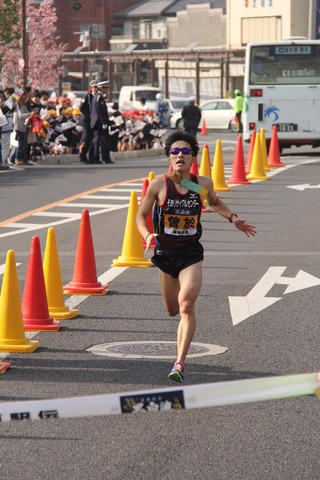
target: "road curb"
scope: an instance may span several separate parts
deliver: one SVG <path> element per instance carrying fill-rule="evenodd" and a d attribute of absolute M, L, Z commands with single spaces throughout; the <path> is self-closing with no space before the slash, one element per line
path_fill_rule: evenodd
<path fill-rule="evenodd" d="M 149 157 L 160 156 L 165 155 L 165 152 L 163 148 L 156 148 L 158 149 L 142 150 L 138 150 L 122 152 L 111 152 L 110 156 L 112 160 L 120 160 Z M 66 154 L 64 155 L 47 155 L 44 157 L 39 159 L 37 163 L 40 165 L 68 164 L 72 164 L 81 163 L 80 161 L 79 154 Z"/>

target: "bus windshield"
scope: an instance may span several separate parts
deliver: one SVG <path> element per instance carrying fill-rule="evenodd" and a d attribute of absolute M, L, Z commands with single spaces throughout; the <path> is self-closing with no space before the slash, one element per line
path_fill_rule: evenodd
<path fill-rule="evenodd" d="M 249 82 L 252 85 L 313 85 L 320 84 L 320 45 L 292 45 L 260 45 L 252 46 L 250 63 Z"/>

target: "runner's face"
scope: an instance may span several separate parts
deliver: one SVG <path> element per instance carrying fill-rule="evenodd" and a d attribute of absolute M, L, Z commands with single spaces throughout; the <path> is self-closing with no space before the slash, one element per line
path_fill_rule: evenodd
<path fill-rule="evenodd" d="M 194 159 L 192 152 L 188 153 L 183 153 L 181 150 L 185 148 L 192 149 L 189 143 L 180 140 L 172 144 L 170 149 L 171 153 L 174 149 L 180 149 L 180 152 L 177 154 L 170 153 L 169 159 L 168 159 L 174 171 L 176 171 L 180 173 L 189 172 Z"/>

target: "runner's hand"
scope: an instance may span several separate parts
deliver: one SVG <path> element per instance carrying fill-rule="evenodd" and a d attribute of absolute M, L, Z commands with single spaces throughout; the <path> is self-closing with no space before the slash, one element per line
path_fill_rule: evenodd
<path fill-rule="evenodd" d="M 150 233 L 150 235 L 149 233 L 145 239 L 146 247 L 145 246 L 146 252 L 148 252 L 150 245 L 154 238 L 158 237 L 158 234 L 152 233 Z"/>
<path fill-rule="evenodd" d="M 235 218 L 237 219 L 233 222 L 236 227 L 241 231 L 245 233 L 245 234 L 248 238 L 251 236 L 255 236 L 257 232 L 256 233 L 256 228 L 255 226 L 251 224 L 247 224 L 245 219 L 239 218 Z"/>

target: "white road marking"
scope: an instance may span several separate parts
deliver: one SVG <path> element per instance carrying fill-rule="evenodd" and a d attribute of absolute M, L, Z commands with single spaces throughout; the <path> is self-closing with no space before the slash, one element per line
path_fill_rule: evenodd
<path fill-rule="evenodd" d="M 272 297 L 266 298 L 265 296 L 276 282 L 287 267 L 271 267 L 246 297 L 241 297 L 235 296 L 229 297 L 229 301 L 233 325 L 236 325 L 253 315 L 273 304 L 281 299 L 280 297 Z"/>
<path fill-rule="evenodd" d="M 87 199 L 91 199 L 95 200 L 100 199 L 119 200 L 130 200 L 130 193 L 132 193 L 128 191 L 128 195 L 124 196 L 117 195 L 119 196 L 111 195 L 95 195 L 97 194 L 83 196 L 80 198 Z"/>
<path fill-rule="evenodd" d="M 320 285 L 320 279 L 302 270 L 299 271 L 295 277 L 283 277 L 281 276 L 287 267 L 270 267 L 269 269 L 261 279 L 246 297 L 229 297 L 229 303 L 233 326 L 243 321 L 279 301 L 282 297 L 266 297 L 267 294 L 275 284 L 284 285 L 288 285 L 288 286 L 283 295 L 290 293 Z"/>
<path fill-rule="evenodd" d="M 287 186 L 287 188 L 289 188 L 300 191 L 304 191 L 306 189 L 318 189 L 320 188 L 320 184 L 316 185 L 306 184 L 300 184 L 302 185 L 297 185 Z"/>
<path fill-rule="evenodd" d="M 297 277 L 281 277 L 282 273 L 285 271 L 286 267 L 270 267 L 266 273 L 249 293 L 247 296 L 230 296 L 229 301 L 230 309 L 233 325 L 237 325 L 251 316 L 259 312 L 280 300 L 281 300 L 281 297 L 266 297 L 267 294 L 272 287 L 276 284 L 289 285 L 283 294 L 291 293 L 300 290 L 320 285 L 320 279 L 300 270 L 296 276 Z"/>
<path fill-rule="evenodd" d="M 320 279 L 301 270 L 300 270 L 295 278 L 280 277 L 276 283 L 281 284 L 288 285 L 288 286 L 284 293 L 285 294 L 291 293 L 300 290 L 320 285 Z"/>

